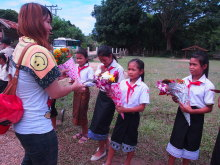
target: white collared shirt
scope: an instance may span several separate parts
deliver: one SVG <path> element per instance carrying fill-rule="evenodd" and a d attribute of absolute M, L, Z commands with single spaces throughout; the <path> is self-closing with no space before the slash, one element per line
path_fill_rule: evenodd
<path fill-rule="evenodd" d="M 2 65 L 0 65 L 0 80 L 5 81 L 9 81 L 8 74 L 10 73 L 7 71 L 6 70 L 7 65 L 5 64 L 2 68 Z"/>
<path fill-rule="evenodd" d="M 128 87 L 126 83 L 127 80 L 130 85 L 130 79 L 126 79 L 121 81 L 120 86 L 121 91 L 122 89 L 122 99 L 123 107 L 130 108 L 135 107 L 141 104 L 149 104 L 150 102 L 149 93 L 149 89 L 147 85 L 141 80 L 141 76 L 132 86 L 137 85 L 134 89 L 134 92 L 131 94 L 130 92 L 128 104 L 127 101 L 127 95 Z"/>
<path fill-rule="evenodd" d="M 197 81 L 203 82 L 199 85 L 201 86 L 193 85 L 191 85 L 190 88 L 189 95 L 190 101 L 190 105 L 193 106 L 197 106 L 198 108 L 202 108 L 208 105 L 213 105 L 214 103 L 214 99 L 215 93 L 209 89 L 215 89 L 215 87 L 212 82 L 208 79 L 206 78 L 205 74 Z M 192 83 L 192 75 L 189 76 L 184 78 L 185 84 L 188 86 L 190 80 Z"/>
<path fill-rule="evenodd" d="M 120 82 L 125 79 L 124 75 L 124 71 L 123 67 L 119 64 L 117 62 L 114 58 L 112 62 L 108 68 L 113 67 L 114 67 L 114 68 L 110 70 L 110 74 L 114 74 L 115 71 L 118 71 L 119 75 L 118 73 L 118 82 Z M 97 69 L 95 73 L 95 75 L 97 75 L 101 73 L 101 66 L 104 64 L 100 64 Z"/>
<path fill-rule="evenodd" d="M 93 70 L 89 65 L 89 63 L 87 63 L 83 66 L 89 66 L 87 67 L 80 71 L 79 75 L 80 77 L 80 82 L 83 83 L 87 81 L 89 79 L 94 79 L 94 71 Z M 93 83 L 86 83 L 87 85 L 85 86 L 92 86 L 95 84 Z M 78 70 L 78 65 L 77 68 Z"/>

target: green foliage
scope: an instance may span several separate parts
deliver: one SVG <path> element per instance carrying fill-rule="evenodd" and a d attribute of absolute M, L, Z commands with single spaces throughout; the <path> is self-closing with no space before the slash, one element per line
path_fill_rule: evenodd
<path fill-rule="evenodd" d="M 94 5 L 94 10 L 91 15 L 96 18 L 95 28 L 93 31 L 93 36 L 97 41 L 105 43 L 115 47 L 122 47 L 130 49 L 136 49 L 141 47 L 141 41 L 144 36 L 143 33 L 143 27 L 146 22 L 146 16 L 143 12 L 138 0 L 105 0 L 107 1 L 102 1 L 101 5 Z"/>
<path fill-rule="evenodd" d="M 52 41 L 54 38 L 63 37 L 71 38 L 79 40 L 83 42 L 85 40 L 84 37 L 85 37 L 80 29 L 74 25 L 71 24 L 70 21 L 65 21 L 65 20 L 60 18 L 58 16 L 54 17 L 52 22 L 53 32 Z"/>
<path fill-rule="evenodd" d="M 9 9 L 3 10 L 5 9 L 0 9 L 0 18 L 6 19 L 14 22 L 17 22 L 18 21 L 17 17 L 18 19 L 18 13 L 16 11 Z"/>

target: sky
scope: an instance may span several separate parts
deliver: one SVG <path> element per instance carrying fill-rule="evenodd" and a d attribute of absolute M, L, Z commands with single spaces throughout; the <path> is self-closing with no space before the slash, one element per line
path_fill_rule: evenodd
<path fill-rule="evenodd" d="M 1 3 L 0 9 L 11 9 L 16 11 L 19 12 L 20 8 L 24 3 L 33 2 L 40 3 L 40 4 L 49 6 L 53 5 L 57 5 L 57 8 L 62 10 L 57 10 L 57 15 L 61 18 L 65 19 L 67 22 L 68 20 L 77 27 L 86 35 L 87 35 L 91 33 L 95 23 L 95 18 L 91 16 L 91 12 L 93 11 L 94 7 L 94 5 L 99 5 L 101 4 L 101 0 L 0 0 L 0 5 Z"/>

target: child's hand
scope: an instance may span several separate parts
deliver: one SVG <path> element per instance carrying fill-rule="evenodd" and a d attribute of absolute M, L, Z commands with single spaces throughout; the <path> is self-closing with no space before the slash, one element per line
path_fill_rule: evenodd
<path fill-rule="evenodd" d="M 179 103 L 180 108 L 183 112 L 190 113 L 193 111 L 193 110 L 190 105 L 186 105 L 181 103 L 180 101 Z"/>
<path fill-rule="evenodd" d="M 103 65 L 101 65 L 101 69 L 100 67 L 102 73 L 106 71 L 107 70 L 105 66 Z"/>
<path fill-rule="evenodd" d="M 179 101 L 177 97 L 172 95 L 172 99 L 175 103 L 179 103 Z"/>
<path fill-rule="evenodd" d="M 118 113 L 123 113 L 125 109 L 123 106 L 117 105 L 116 104 L 116 109 Z"/>

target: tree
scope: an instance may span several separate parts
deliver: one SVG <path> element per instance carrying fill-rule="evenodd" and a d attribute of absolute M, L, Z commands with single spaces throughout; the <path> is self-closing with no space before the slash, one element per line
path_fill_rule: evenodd
<path fill-rule="evenodd" d="M 0 9 L 0 18 L 6 19 L 14 22 L 17 22 L 18 21 L 17 17 L 18 19 L 18 13 L 16 11 L 9 9 L 3 10 L 5 9 Z"/>
<path fill-rule="evenodd" d="M 146 10 L 147 12 L 151 12 L 155 14 L 159 19 L 161 23 L 162 27 L 162 32 L 164 35 L 167 43 L 166 50 L 168 51 L 172 50 L 172 38 L 175 32 L 184 25 L 185 25 L 190 22 L 190 18 L 192 18 L 193 14 L 191 11 L 192 7 L 190 0 L 183 0 L 179 1 L 171 0 L 143 0 L 143 6 Z"/>
<path fill-rule="evenodd" d="M 53 40 L 54 38 L 63 37 L 71 38 L 79 40 L 83 42 L 85 40 L 84 36 L 85 37 L 80 29 L 74 25 L 71 24 L 70 21 L 64 21 L 66 20 L 59 18 L 57 15 L 55 18 L 54 16 L 52 23 L 53 31 L 53 35 L 51 39 Z"/>
<path fill-rule="evenodd" d="M 95 27 L 93 30 L 93 37 L 99 42 L 107 44 L 111 46 L 127 48 L 131 52 L 137 50 L 142 46 L 141 41 L 144 36 L 143 33 L 143 26 L 145 26 L 146 20 L 146 14 L 143 12 L 138 0 L 103 0 L 100 5 L 95 5 L 93 10 L 92 15 L 96 20 Z"/>
<path fill-rule="evenodd" d="M 161 23 L 162 27 L 162 31 L 166 39 L 167 45 L 166 50 L 168 51 L 172 50 L 172 39 L 174 34 L 177 30 L 181 30 L 189 28 L 191 25 L 204 18 L 210 18 L 210 16 L 212 20 L 217 19 L 219 20 L 219 16 L 217 16 L 217 12 L 218 14 L 220 9 L 219 7 L 220 5 L 219 0 L 183 0 L 179 1 L 171 0 L 142 0 L 142 5 L 145 10 L 145 11 L 155 13 L 153 14 L 157 15 Z M 197 34 L 196 30 L 194 34 L 194 35 Z M 199 34 L 203 34 L 204 30 L 203 32 L 199 31 L 202 32 Z"/>

